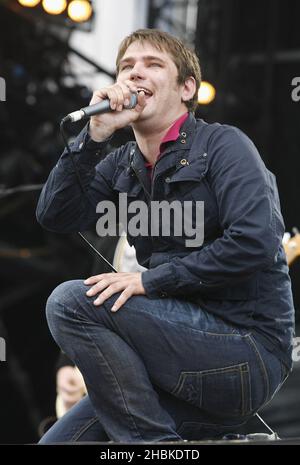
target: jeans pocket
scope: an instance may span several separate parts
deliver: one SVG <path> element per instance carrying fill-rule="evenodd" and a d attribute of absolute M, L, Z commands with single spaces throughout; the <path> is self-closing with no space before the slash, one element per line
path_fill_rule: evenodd
<path fill-rule="evenodd" d="M 178 382 L 172 393 L 175 396 L 202 409 L 208 413 L 222 417 L 237 417 L 249 414 L 251 410 L 251 390 L 249 366 L 247 362 L 226 367 L 195 372 L 181 372 Z"/>

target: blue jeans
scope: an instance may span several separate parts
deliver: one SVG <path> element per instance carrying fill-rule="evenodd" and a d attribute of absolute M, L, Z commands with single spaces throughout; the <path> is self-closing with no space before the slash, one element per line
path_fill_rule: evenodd
<path fill-rule="evenodd" d="M 54 290 L 47 301 L 47 315 L 49 327 L 56 342 L 78 367 L 83 375 L 89 394 L 55 424 L 41 439 L 40 444 L 74 441 L 156 442 L 186 439 L 190 440 L 222 437 L 247 421 L 256 411 L 270 400 L 283 381 L 285 373 L 281 362 L 261 345 L 250 332 L 233 326 L 206 312 L 197 305 L 184 300 L 172 298 L 150 299 L 145 296 L 133 296 L 115 314 L 109 310 L 120 294 L 116 294 L 97 307 L 93 305 L 94 297 L 86 297 L 87 286 L 80 280 L 64 282 Z"/>

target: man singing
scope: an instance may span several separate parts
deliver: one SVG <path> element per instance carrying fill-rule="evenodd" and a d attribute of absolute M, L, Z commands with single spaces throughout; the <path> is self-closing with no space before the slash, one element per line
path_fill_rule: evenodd
<path fill-rule="evenodd" d="M 128 212 L 128 242 L 135 246 L 138 262 L 148 270 L 134 273 L 105 273 L 82 280 L 64 282 L 54 290 L 47 302 L 47 318 L 52 335 L 59 346 L 78 367 L 84 378 L 88 394 L 51 428 L 41 440 L 42 444 L 71 441 L 154 442 L 220 438 L 246 422 L 273 397 L 290 372 L 294 321 L 294 312 L 290 281 L 282 241 L 284 230 L 275 178 L 266 168 L 253 143 L 238 129 L 232 126 L 207 123 L 194 117 L 201 76 L 197 56 L 175 37 L 158 30 L 143 29 L 133 33 L 121 42 L 116 62 L 117 83 L 94 92 L 91 104 L 109 99 L 112 112 L 94 116 L 72 145 L 72 156 L 81 179 L 80 187 L 70 155 L 65 151 L 50 174 L 39 199 L 36 216 L 42 226 L 52 231 L 67 233 L 95 228 L 100 217 L 98 204 L 108 200 L 119 206 L 119 195 L 126 195 Z M 189 217 L 174 212 L 169 235 L 164 234 L 165 216 L 156 224 L 157 234 L 143 232 L 137 235 L 129 226 L 137 199 L 145 205 L 141 219 L 151 226 L 151 203 L 191 205 Z M 136 139 L 111 153 L 99 163 L 99 157 L 113 133 L 130 124 Z M 187 220 L 196 232 L 203 225 L 204 237 L 201 245 L 190 241 L 185 228 L 178 227 Z M 197 224 L 196 203 L 204 205 L 204 224 Z M 132 94 L 137 94 L 137 105 L 132 109 L 126 109 Z"/>

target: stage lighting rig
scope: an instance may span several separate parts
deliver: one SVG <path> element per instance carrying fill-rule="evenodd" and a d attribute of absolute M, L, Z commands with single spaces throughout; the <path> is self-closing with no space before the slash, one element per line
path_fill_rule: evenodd
<path fill-rule="evenodd" d="M 50 15 L 53 17 L 60 17 L 65 19 L 67 23 L 76 24 L 82 23 L 80 24 L 88 23 L 93 17 L 93 6 L 91 0 L 15 0 L 18 7 L 22 7 L 23 10 L 27 9 L 40 16 L 45 14 Z"/>
<path fill-rule="evenodd" d="M 198 103 L 203 105 L 207 105 L 211 103 L 215 98 L 216 94 L 216 90 L 214 86 L 210 83 L 206 81 L 202 81 L 201 85 L 198 91 Z"/>
<path fill-rule="evenodd" d="M 91 3 L 86 1 L 80 0 L 74 0 L 69 3 L 68 8 L 68 15 L 73 21 L 78 22 L 86 21 L 91 17 L 92 13 L 92 7 Z"/>
<path fill-rule="evenodd" d="M 67 1 L 65 0 L 42 0 L 42 6 L 45 11 L 49 14 L 56 15 L 58 15 L 62 13 L 66 10 L 67 5 Z"/>
<path fill-rule="evenodd" d="M 18 1 L 22 6 L 29 7 L 33 7 L 37 6 L 40 2 L 40 0 L 18 0 Z"/>

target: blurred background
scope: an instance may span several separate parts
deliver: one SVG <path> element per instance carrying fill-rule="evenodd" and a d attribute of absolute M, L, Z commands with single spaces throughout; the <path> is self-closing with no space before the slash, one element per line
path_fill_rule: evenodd
<path fill-rule="evenodd" d="M 0 443 L 29 443 L 38 441 L 45 419 L 54 416 L 56 364 L 59 352 L 48 331 L 44 311 L 46 299 L 56 285 L 65 280 L 86 277 L 103 266 L 78 235 L 55 235 L 42 229 L 36 222 L 35 209 L 41 186 L 63 150 L 63 143 L 59 131 L 59 122 L 63 116 L 88 104 L 93 90 L 114 81 L 114 62 L 118 45 L 125 35 L 140 27 L 160 28 L 180 37 L 197 51 L 205 83 L 201 88 L 196 116 L 211 122 L 217 121 L 238 126 L 254 141 L 269 169 L 276 175 L 287 233 L 300 226 L 299 196 L 300 108 L 300 2 L 296 0 L 75 0 L 0 0 L 0 291 L 0 338 L 5 341 L 6 361 L 0 361 Z M 300 340 L 294 351 L 295 365 L 294 371 L 277 396 L 262 412 L 262 416 L 281 437 L 300 437 L 300 360 Z M 297 259 L 299 240 L 294 249 L 296 260 L 290 265 L 297 319 L 296 337 L 300 337 L 299 318 L 300 294 L 300 263 Z M 118 146 L 132 137 L 131 131 L 124 129 L 112 141 L 112 146 Z M 68 135 L 71 139 L 82 129 L 77 124 L 69 128 Z M 90 238 L 100 249 L 104 244 L 90 232 Z"/>

